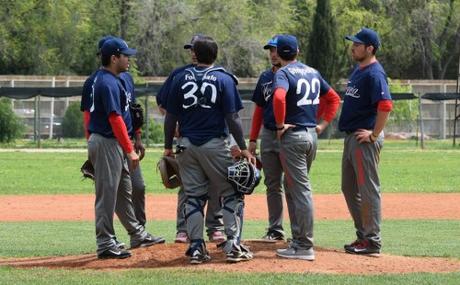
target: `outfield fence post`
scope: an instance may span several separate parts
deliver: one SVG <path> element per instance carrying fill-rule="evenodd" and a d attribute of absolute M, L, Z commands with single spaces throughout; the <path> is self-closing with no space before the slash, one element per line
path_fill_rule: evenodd
<path fill-rule="evenodd" d="M 419 105 L 419 115 L 420 133 L 420 143 L 421 149 L 424 149 L 424 134 L 423 119 L 422 110 L 421 95 L 420 93 L 418 97 Z"/>

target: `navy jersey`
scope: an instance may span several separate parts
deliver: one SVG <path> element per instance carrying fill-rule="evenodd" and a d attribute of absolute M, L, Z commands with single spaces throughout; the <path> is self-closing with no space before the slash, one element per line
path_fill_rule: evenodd
<path fill-rule="evenodd" d="M 344 131 L 354 131 L 358 129 L 373 129 L 376 121 L 377 109 L 378 102 L 382 100 L 391 100 L 386 74 L 379 62 L 375 62 L 362 69 L 358 66 L 356 66 L 349 79 L 345 95 L 343 100 L 343 104 L 339 122 L 339 130 Z"/>
<path fill-rule="evenodd" d="M 316 119 L 316 115 L 319 103 L 319 97 L 326 94 L 330 88 L 329 84 L 324 80 L 318 71 L 300 62 L 296 61 L 289 64 L 283 67 L 276 72 L 274 80 L 274 90 L 277 88 L 281 88 L 287 91 L 286 100 L 286 112 L 285 123 L 305 127 L 315 127 L 317 124 Z"/>
<path fill-rule="evenodd" d="M 188 68 L 190 68 L 194 66 L 195 65 L 190 64 L 178 68 L 172 71 L 161 87 L 156 96 L 156 101 L 158 106 L 162 106 L 165 107 L 167 102 L 166 101 L 168 95 L 171 89 L 171 85 L 176 75 Z"/>
<path fill-rule="evenodd" d="M 273 87 L 274 73 L 272 69 L 268 69 L 261 74 L 258 81 L 255 89 L 253 93 L 252 100 L 258 106 L 263 108 L 263 119 L 264 127 L 270 130 L 276 130 L 276 124 L 273 109 Z"/>
<path fill-rule="evenodd" d="M 84 83 L 82 91 L 81 104 L 80 109 L 82 112 L 86 111 L 90 111 L 90 109 L 92 105 L 92 99 L 91 95 L 93 91 L 94 90 L 92 90 L 95 77 L 96 77 L 99 70 L 97 70 L 91 74 L 86 80 Z"/>
<path fill-rule="evenodd" d="M 134 128 L 132 128 L 132 123 L 131 114 L 129 109 L 129 105 L 134 102 L 135 102 L 134 81 L 130 73 L 126 72 L 124 72 L 119 75 L 119 79 L 122 86 L 121 100 L 125 100 L 125 106 L 128 106 L 128 111 L 123 113 L 123 119 L 127 127 L 129 136 L 132 137 L 134 136 Z"/>
<path fill-rule="evenodd" d="M 179 129 L 181 136 L 186 137 L 195 145 L 201 145 L 214 138 L 228 135 L 228 130 L 225 120 L 225 115 L 229 113 L 234 113 L 243 108 L 242 103 L 236 85 L 235 78 L 221 67 L 201 68 L 192 67 L 182 71 L 175 77 L 171 86 L 171 91 L 167 98 L 167 103 L 166 108 L 168 112 L 177 116 L 179 121 Z"/>
<path fill-rule="evenodd" d="M 130 98 L 127 98 L 129 94 L 122 84 L 119 78 L 107 70 L 101 69 L 94 78 L 91 96 L 93 102 L 90 108 L 91 115 L 90 113 L 89 133 L 97 133 L 105 137 L 114 137 L 111 126 L 108 119 L 110 114 L 114 112 L 119 115 L 124 119 L 129 134 L 132 133 L 132 126 L 129 109 L 129 104 Z"/>

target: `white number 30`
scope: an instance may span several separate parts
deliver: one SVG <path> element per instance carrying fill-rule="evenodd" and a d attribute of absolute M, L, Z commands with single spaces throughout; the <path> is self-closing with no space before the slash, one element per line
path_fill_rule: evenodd
<path fill-rule="evenodd" d="M 185 109 L 187 109 L 197 104 L 204 108 L 210 108 L 212 107 L 208 105 L 203 103 L 198 102 L 198 98 L 195 94 L 198 90 L 199 89 L 198 85 L 194 82 L 187 82 L 180 88 L 183 90 L 189 86 L 193 86 L 192 87 L 189 91 L 184 94 L 184 101 L 190 98 L 192 99 L 192 102 L 188 104 L 184 103 L 182 107 Z M 216 102 L 217 90 L 215 85 L 205 82 L 204 82 L 199 90 L 203 97 L 208 87 L 211 88 L 211 97 L 210 102 L 214 104 Z"/>
<path fill-rule="evenodd" d="M 311 85 L 308 80 L 302 78 L 298 80 L 297 85 L 296 94 L 301 94 L 303 84 L 305 87 L 305 91 L 303 94 L 302 98 L 297 102 L 297 106 L 310 105 L 315 105 L 319 104 L 320 83 L 319 79 L 315 78 L 311 81 Z M 308 99 L 311 98 L 310 94 L 313 94 L 313 99 Z"/>

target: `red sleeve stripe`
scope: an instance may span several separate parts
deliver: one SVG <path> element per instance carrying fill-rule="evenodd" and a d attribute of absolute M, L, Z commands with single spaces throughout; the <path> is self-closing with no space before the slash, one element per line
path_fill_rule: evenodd
<path fill-rule="evenodd" d="M 88 141 L 90 134 L 88 128 L 89 130 L 90 116 L 90 112 L 88 111 L 84 111 L 83 116 L 84 123 L 83 121 L 84 126 L 85 136 Z"/>
<path fill-rule="evenodd" d="M 130 139 L 128 135 L 127 129 L 125 123 L 120 115 L 115 114 L 117 113 L 112 112 L 109 117 L 109 121 L 113 131 L 114 135 L 125 153 L 129 153 L 133 151 L 133 147 Z"/>
<path fill-rule="evenodd" d="M 378 104 L 377 110 L 381 112 L 391 112 L 393 108 L 392 100 L 380 100 Z"/>
<path fill-rule="evenodd" d="M 253 115 L 251 128 L 250 135 L 250 140 L 257 140 L 262 125 L 263 119 L 263 108 L 259 106 L 256 105 L 254 111 Z"/>
<path fill-rule="evenodd" d="M 340 104 L 340 98 L 339 96 L 333 88 L 330 88 L 326 94 L 321 97 L 324 97 L 325 102 L 323 119 L 328 122 L 331 122 L 334 118 L 336 114 Z M 321 105 L 321 101 L 320 99 L 320 103 Z"/>
<path fill-rule="evenodd" d="M 273 99 L 273 108 L 276 124 L 280 125 L 284 123 L 285 119 L 286 111 L 286 97 L 287 91 L 281 88 L 277 88 L 274 92 Z"/>

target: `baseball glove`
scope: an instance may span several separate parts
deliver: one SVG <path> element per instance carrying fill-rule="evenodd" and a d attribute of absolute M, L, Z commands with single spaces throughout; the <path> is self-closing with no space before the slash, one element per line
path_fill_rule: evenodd
<path fill-rule="evenodd" d="M 139 129 L 143 126 L 144 122 L 144 120 L 143 109 L 141 105 L 136 103 L 131 103 L 130 106 L 130 110 L 133 128 L 134 130 L 138 130 Z"/>
<path fill-rule="evenodd" d="M 181 186 L 181 180 L 179 172 L 179 166 L 175 158 L 173 157 L 167 156 L 163 156 L 159 161 L 157 165 L 158 169 L 160 172 L 162 181 L 165 187 L 171 189 Z"/>
<path fill-rule="evenodd" d="M 88 178 L 92 180 L 94 180 L 94 168 L 92 164 L 89 160 L 86 160 L 83 164 L 80 169 L 83 175 L 83 178 Z"/>

